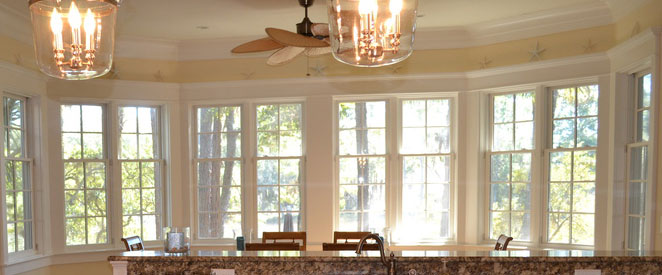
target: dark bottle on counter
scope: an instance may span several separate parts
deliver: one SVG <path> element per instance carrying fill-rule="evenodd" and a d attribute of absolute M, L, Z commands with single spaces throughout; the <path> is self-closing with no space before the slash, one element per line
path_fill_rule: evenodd
<path fill-rule="evenodd" d="M 237 251 L 244 251 L 245 249 L 245 240 L 243 236 L 240 236 L 236 238 L 236 247 Z"/>

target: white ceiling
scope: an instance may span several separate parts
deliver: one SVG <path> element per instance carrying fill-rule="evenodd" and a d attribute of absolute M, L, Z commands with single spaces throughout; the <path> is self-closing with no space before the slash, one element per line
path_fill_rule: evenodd
<path fill-rule="evenodd" d="M 217 38 L 231 38 L 263 35 L 264 27 L 276 27 L 294 31 L 296 23 L 300 22 L 303 16 L 303 9 L 298 4 L 298 0 L 123 0 L 120 9 L 117 35 L 126 37 L 147 38 L 174 40 L 210 39 Z M 532 14 L 558 13 L 559 10 L 569 10 L 588 5 L 605 5 L 614 17 L 631 10 L 647 0 L 419 0 L 419 14 L 423 16 L 418 21 L 419 30 L 452 27 L 466 27 L 482 23 L 505 20 Z M 326 22 L 326 0 L 317 0 L 310 11 L 310 18 L 315 22 Z M 28 17 L 27 0 L 3 0 L 3 5 Z"/>

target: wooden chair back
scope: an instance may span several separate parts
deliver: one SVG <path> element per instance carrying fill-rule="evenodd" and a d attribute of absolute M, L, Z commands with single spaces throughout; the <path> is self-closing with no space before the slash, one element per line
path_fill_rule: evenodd
<path fill-rule="evenodd" d="M 495 250 L 499 251 L 503 251 L 507 250 L 507 245 L 508 247 L 509 242 L 513 240 L 513 238 L 505 235 L 503 234 L 501 234 L 497 240 L 495 247 Z"/>
<path fill-rule="evenodd" d="M 306 236 L 306 232 L 263 232 L 262 241 L 263 244 L 296 244 L 299 245 L 296 241 L 301 241 L 300 247 L 296 250 L 305 251 L 306 249 L 306 243 L 307 245 Z M 275 250 L 273 249 L 265 249 L 271 246 L 263 246 L 261 247 L 266 248 L 261 250 Z M 280 240 L 291 240 L 291 242 L 283 242 Z M 283 246 L 278 246 L 276 245 L 275 248 L 285 247 Z M 279 250 L 285 250 L 283 249 L 276 249 Z"/>
<path fill-rule="evenodd" d="M 129 237 L 123 238 L 121 239 L 125 246 L 127 252 L 128 251 L 139 251 L 144 250 L 144 246 L 143 242 L 139 236 L 131 236 Z"/>
<path fill-rule="evenodd" d="M 343 232 L 335 231 L 333 238 L 333 243 L 323 243 L 323 251 L 348 251 L 357 250 L 358 242 L 365 236 L 371 234 L 371 232 Z M 374 243 L 367 243 L 363 246 L 363 250 L 379 250 L 378 244 Z"/>
<path fill-rule="evenodd" d="M 343 242 L 347 243 L 351 240 L 357 243 L 365 236 L 371 234 L 371 232 L 350 232 L 334 231 L 333 243 L 336 244 L 338 243 L 338 240 L 346 240 Z"/>
<path fill-rule="evenodd" d="M 293 242 L 295 243 L 246 243 L 245 247 L 247 251 L 279 251 L 288 250 L 303 251 L 302 246 L 301 247 L 299 243 Z"/>

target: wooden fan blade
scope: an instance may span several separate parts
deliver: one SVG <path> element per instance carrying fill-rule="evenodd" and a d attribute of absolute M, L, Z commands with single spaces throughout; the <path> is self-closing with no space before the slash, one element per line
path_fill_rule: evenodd
<path fill-rule="evenodd" d="M 265 30 L 269 37 L 281 44 L 288 46 L 308 48 L 309 47 L 325 47 L 329 45 L 327 43 L 318 39 L 302 35 L 288 31 L 280 29 L 272 28 L 266 28 Z"/>
<path fill-rule="evenodd" d="M 318 47 L 314 48 L 306 48 L 304 52 L 305 55 L 311 57 L 315 57 L 331 53 L 331 47 Z"/>
<path fill-rule="evenodd" d="M 274 50 L 283 48 L 285 46 L 279 43 L 268 37 L 248 42 L 240 45 L 236 47 L 231 50 L 232 53 L 250 53 L 266 51 Z"/>
<path fill-rule="evenodd" d="M 268 58 L 267 63 L 269 65 L 274 66 L 286 64 L 302 53 L 304 52 L 305 48 L 301 47 L 287 46 L 275 52 Z"/>
<path fill-rule="evenodd" d="M 329 36 L 329 24 L 323 23 L 316 23 L 312 25 L 312 31 L 313 35 L 318 36 Z"/>

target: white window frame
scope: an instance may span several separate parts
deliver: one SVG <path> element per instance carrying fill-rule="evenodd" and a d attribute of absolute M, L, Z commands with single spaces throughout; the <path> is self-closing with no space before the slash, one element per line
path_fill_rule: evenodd
<path fill-rule="evenodd" d="M 334 181 L 333 202 L 334 230 L 339 230 L 339 218 L 340 214 L 339 199 L 340 184 L 339 179 L 339 104 L 345 102 L 364 102 L 385 101 L 385 106 L 386 146 L 384 155 L 369 155 L 377 157 L 385 157 L 386 176 L 385 191 L 385 226 L 388 231 L 383 234 L 391 246 L 405 246 L 410 245 L 433 246 L 457 243 L 457 232 L 458 228 L 457 219 L 458 200 L 457 173 L 457 158 L 458 142 L 452 142 L 458 140 L 458 92 L 430 92 L 428 93 L 403 93 L 379 95 L 343 96 L 333 96 L 333 125 Z M 402 107 L 398 105 L 403 100 L 422 100 L 425 99 L 450 99 L 451 141 L 451 178 L 449 219 L 450 235 L 449 239 L 418 242 L 414 244 L 399 240 L 398 235 L 408 233 L 398 231 L 398 226 L 402 212 L 402 161 L 399 150 L 402 141 Z"/>
<path fill-rule="evenodd" d="M 247 118 L 247 104 L 232 102 L 221 102 L 219 103 L 213 103 L 192 105 L 190 109 L 192 114 L 191 126 L 191 156 L 192 160 L 191 165 L 191 180 L 192 184 L 190 189 L 192 194 L 191 214 L 192 214 L 191 220 L 192 236 L 193 240 L 206 243 L 213 243 L 230 244 L 235 240 L 227 238 L 201 238 L 199 233 L 200 227 L 199 228 L 198 190 L 197 167 L 198 163 L 205 161 L 239 161 L 242 166 L 240 174 L 241 178 L 241 212 L 238 212 L 242 215 L 241 220 L 242 231 L 245 236 L 247 231 L 248 219 L 253 217 L 246 216 L 248 203 L 247 199 L 248 197 L 246 191 L 250 189 L 246 185 L 247 183 L 246 174 L 246 157 L 249 152 L 245 150 L 247 147 L 246 136 L 249 131 L 246 126 Z M 212 108 L 215 107 L 239 107 L 241 116 L 240 121 L 241 129 L 239 132 L 241 135 L 241 156 L 232 158 L 199 158 L 198 145 L 198 118 L 198 109 L 203 108 Z"/>
<path fill-rule="evenodd" d="M 600 120 L 604 122 L 602 118 L 603 110 L 600 109 L 600 101 L 603 93 L 606 93 L 598 81 L 591 81 L 589 82 L 574 82 L 573 84 L 556 86 L 550 86 L 545 88 L 546 112 L 541 116 L 545 117 L 545 130 L 544 142 L 542 146 L 544 150 L 543 157 L 543 176 L 541 192 L 542 196 L 541 205 L 541 214 L 540 243 L 546 247 L 573 248 L 590 250 L 594 248 L 599 239 L 596 233 L 601 230 L 596 222 L 598 220 L 599 212 L 597 205 L 600 186 L 598 180 L 600 157 L 600 148 L 602 147 L 599 142 L 596 147 L 576 147 L 577 135 L 577 119 L 584 117 L 576 115 L 572 117 L 575 121 L 574 142 L 575 146 L 571 148 L 553 148 L 553 123 L 554 119 L 553 115 L 553 91 L 566 88 L 575 88 L 594 85 L 598 87 L 598 114 L 595 116 L 598 120 L 598 141 L 599 139 Z M 575 152 L 578 151 L 595 151 L 596 157 L 596 177 L 593 181 L 595 185 L 595 200 L 596 206 L 592 214 L 594 219 L 594 235 L 593 245 L 572 244 L 572 232 L 569 237 L 571 243 L 554 243 L 549 241 L 549 224 L 548 217 L 550 214 L 548 200 L 549 200 L 550 172 L 550 156 L 552 152 Z M 573 202 L 571 199 L 569 215 L 576 214 L 581 214 L 584 212 L 573 212 L 572 207 Z M 577 99 L 575 99 L 575 113 L 577 109 Z M 572 221 L 569 225 L 571 231 L 572 229 Z M 571 184 L 575 183 L 574 179 L 571 179 Z M 565 212 L 553 212 L 556 213 L 567 213 Z M 575 91 L 575 96 L 577 95 L 577 91 Z"/>
<path fill-rule="evenodd" d="M 1 207 L 2 213 L 0 217 L 5 221 L 3 239 L 4 239 L 3 254 L 6 253 L 9 259 L 17 258 L 18 259 L 30 256 L 36 254 L 38 248 L 38 244 L 36 239 L 37 233 L 37 226 L 35 216 L 35 210 L 36 206 L 35 199 L 35 169 L 33 151 L 31 148 L 33 144 L 32 139 L 32 132 L 33 126 L 30 121 L 31 111 L 30 97 L 22 96 L 7 92 L 2 92 L 2 94 L 3 110 L 0 115 L 0 121 L 4 121 L 5 117 L 4 102 L 5 97 L 22 101 L 22 121 L 23 141 L 24 158 L 12 158 L 4 156 L 4 152 L 0 157 L 2 158 L 0 170 L 6 176 L 6 160 L 26 162 L 29 168 L 29 173 L 28 175 L 30 183 L 30 210 L 32 219 L 29 220 L 32 224 L 31 237 L 32 247 L 29 249 L 17 251 L 9 253 L 7 246 L 7 227 L 9 223 L 6 216 L 6 200 Z M 0 189 L 2 198 L 6 197 L 7 190 L 5 188 L 5 177 L 3 175 L 2 179 L 2 186 Z M 4 149 L 5 143 L 5 138 L 4 137 L 0 143 Z M 9 128 L 3 125 L 3 137 L 4 135 L 4 130 Z"/>
<path fill-rule="evenodd" d="M 58 110 L 58 122 L 61 122 L 61 107 L 65 105 L 81 105 L 81 109 L 83 105 L 102 106 L 102 137 L 103 159 L 82 159 L 68 160 L 63 158 L 62 143 L 63 145 L 62 135 L 63 133 L 61 123 L 58 124 L 59 146 L 60 148 L 58 157 L 62 162 L 63 166 L 61 172 L 62 178 L 60 181 L 62 185 L 62 198 L 65 199 L 65 193 L 67 189 L 64 188 L 64 163 L 69 162 L 79 162 L 84 163 L 89 162 L 104 163 L 106 179 L 105 180 L 106 206 L 106 233 L 107 239 L 106 243 L 94 244 L 67 245 L 66 240 L 67 231 L 66 230 L 66 205 L 63 200 L 62 209 L 63 216 L 61 216 L 63 228 L 62 229 L 62 241 L 65 251 L 76 251 L 97 250 L 111 248 L 114 240 L 113 236 L 112 223 L 115 219 L 111 218 L 112 212 L 112 204 L 114 204 L 110 199 L 111 197 L 113 176 L 111 172 L 113 170 L 111 158 L 112 154 L 109 138 L 110 129 L 109 128 L 112 123 L 109 119 L 109 112 L 112 108 L 108 102 L 103 102 L 91 100 L 89 101 L 69 101 L 63 100 L 57 104 Z M 82 127 L 82 114 L 81 117 L 81 128 L 79 133 L 82 135 L 84 133 Z M 87 215 L 85 216 L 85 221 L 87 225 Z M 86 240 L 87 243 L 87 226 L 86 227 Z M 81 139 L 81 146 L 84 144 Z"/>
<path fill-rule="evenodd" d="M 123 214 L 122 187 L 122 177 L 121 171 L 123 162 L 137 162 L 139 165 L 145 162 L 151 162 L 160 164 L 160 171 L 161 185 L 160 190 L 155 187 L 155 195 L 161 195 L 161 209 L 156 209 L 156 218 L 161 220 L 161 230 L 157 230 L 157 240 L 142 240 L 147 245 L 155 245 L 161 241 L 163 237 L 162 228 L 168 225 L 168 215 L 167 211 L 169 203 L 168 194 L 168 189 L 169 183 L 167 175 L 166 159 L 166 145 L 165 132 L 164 106 L 156 104 L 140 104 L 119 102 L 118 104 L 111 104 L 111 118 L 112 125 L 111 130 L 113 138 L 111 142 L 111 152 L 112 158 L 111 163 L 117 163 L 117 165 L 111 165 L 112 169 L 113 178 L 118 180 L 113 185 L 118 187 L 112 190 L 111 197 L 119 197 L 119 200 L 115 200 L 112 205 L 113 213 L 119 213 L 118 217 L 114 217 L 118 224 L 119 230 L 111 230 L 114 232 L 120 232 L 119 237 L 128 237 L 123 234 L 124 230 L 122 225 L 125 215 Z M 152 131 L 157 131 L 158 135 L 157 140 L 153 141 L 159 143 L 158 150 L 159 159 L 122 159 L 120 156 L 120 142 L 122 133 L 119 130 L 119 109 L 123 107 L 136 107 L 155 108 L 157 111 L 157 129 Z M 142 222 L 142 216 L 144 216 L 141 211 L 141 214 L 129 216 L 140 216 Z M 140 189 L 142 194 L 142 186 L 136 189 Z M 116 225 L 110 227 L 114 229 Z M 119 189 L 118 193 L 115 189 Z M 155 207 L 158 207 L 158 203 Z"/>
<path fill-rule="evenodd" d="M 392 150 L 392 143 L 391 136 L 393 132 L 391 121 L 393 121 L 392 115 L 388 115 L 395 105 L 392 98 L 376 96 L 378 97 L 364 97 L 360 98 L 354 97 L 346 97 L 334 98 L 333 103 L 334 139 L 334 203 L 334 230 L 338 231 L 340 227 L 340 202 L 339 198 L 340 182 L 339 176 L 340 168 L 340 158 L 359 158 L 363 157 L 370 158 L 384 158 L 385 164 L 385 181 L 384 185 L 385 195 L 385 228 L 393 230 L 393 226 L 392 222 L 394 218 L 390 211 L 393 207 L 391 203 L 393 194 L 393 183 L 392 176 L 394 173 L 392 170 L 392 159 L 396 159 L 394 155 L 395 150 Z M 382 100 L 385 104 L 385 148 L 384 154 L 364 155 L 340 155 L 340 144 L 339 135 L 340 131 L 339 108 L 339 104 L 344 103 L 381 102 Z M 376 232 L 381 232 L 384 228 L 374 228 Z M 362 213 L 362 210 L 357 210 L 356 213 Z M 386 231 L 383 235 L 389 235 Z"/>
<path fill-rule="evenodd" d="M 396 124 L 397 140 L 391 143 L 397 144 L 397 150 L 393 153 L 397 155 L 397 161 L 398 170 L 392 174 L 400 176 L 396 179 L 391 178 L 396 191 L 394 192 L 397 196 L 395 198 L 396 223 L 389 226 L 399 232 L 398 228 L 402 220 L 402 200 L 404 183 L 403 178 L 404 158 L 414 156 L 448 156 L 450 161 L 449 166 L 450 171 L 449 178 L 449 207 L 448 211 L 449 219 L 449 234 L 447 238 L 429 239 L 422 239 L 415 244 L 430 245 L 454 243 L 456 239 L 456 220 L 455 216 L 456 210 L 456 201 L 457 179 L 456 175 L 457 163 L 456 155 L 457 147 L 457 122 L 456 117 L 457 96 L 453 94 L 442 94 L 433 93 L 428 95 L 408 96 L 399 96 L 397 99 L 397 115 Z M 448 153 L 414 154 L 401 153 L 402 144 L 403 119 L 403 110 L 402 106 L 403 102 L 409 100 L 422 100 L 426 102 L 429 100 L 448 100 L 449 104 L 449 133 L 450 137 Z M 387 127 L 388 129 L 388 104 L 387 106 Z M 390 137 L 387 130 L 387 139 Z M 428 127 L 426 122 L 426 132 Z M 428 185 L 427 181 L 424 185 Z M 392 188 L 386 190 L 394 190 Z M 394 242 L 400 241 L 396 239 Z"/>
<path fill-rule="evenodd" d="M 256 239 L 260 239 L 258 224 L 258 215 L 260 212 L 265 213 L 275 213 L 279 214 L 279 221 L 278 226 L 280 232 L 280 214 L 289 212 L 287 211 L 280 211 L 280 204 L 278 201 L 278 211 L 259 211 L 257 198 L 258 194 L 257 190 L 258 186 L 257 182 L 258 174 L 257 164 L 259 160 L 276 160 L 299 159 L 299 173 L 300 179 L 299 186 L 300 201 L 299 212 L 300 226 L 299 231 L 306 231 L 306 217 L 305 213 L 306 205 L 306 147 L 306 106 L 305 101 L 299 100 L 290 100 L 286 99 L 281 101 L 265 100 L 257 100 L 250 104 L 250 114 L 249 121 L 253 122 L 249 128 L 253 132 L 250 134 L 251 158 L 251 162 L 253 169 L 252 175 L 255 180 L 253 186 L 249 187 L 253 190 L 251 200 L 246 200 L 252 202 L 252 208 L 255 212 L 251 214 L 251 223 L 248 231 L 252 238 L 254 234 Z M 258 155 L 258 140 L 257 135 L 259 132 L 257 128 L 257 109 L 259 106 L 272 105 L 276 105 L 279 109 L 281 105 L 287 105 L 290 104 L 297 104 L 301 106 L 300 120 L 301 134 L 301 156 L 271 156 L 267 157 Z M 273 131 L 263 131 L 266 132 L 278 132 L 279 146 L 280 144 L 280 129 Z M 280 126 L 280 111 L 277 120 L 279 128 Z M 280 179 L 276 186 L 280 188 Z"/>
<path fill-rule="evenodd" d="M 651 196 L 653 188 L 653 165 L 655 154 L 651 154 L 651 149 L 654 142 L 655 130 L 656 129 L 655 120 L 653 116 L 656 103 L 654 78 L 651 70 L 646 70 L 632 74 L 634 88 L 629 98 L 633 99 L 629 105 L 629 114 L 628 118 L 629 129 L 628 142 L 626 146 L 625 186 L 624 189 L 625 196 L 624 217 L 624 236 L 623 249 L 629 251 L 641 251 L 637 249 L 631 249 L 628 247 L 629 235 L 629 217 L 635 217 L 644 219 L 643 229 L 644 229 L 643 237 L 644 250 L 654 247 L 654 243 L 650 242 L 652 239 L 652 232 L 654 232 L 654 223 L 652 223 L 652 216 L 650 206 Z M 647 171 L 646 180 L 631 180 L 631 163 L 632 152 L 634 148 L 645 148 L 648 153 L 647 160 Z M 644 215 L 640 215 L 630 214 L 630 198 L 629 187 L 631 182 L 638 182 L 646 184 L 646 196 L 643 198 L 645 202 L 643 207 Z M 639 94 L 640 85 L 639 79 L 647 75 L 651 76 L 651 88 L 650 107 L 638 108 Z M 648 141 L 638 141 L 638 127 L 640 122 L 637 113 L 644 110 L 649 110 L 649 137 Z"/>
<path fill-rule="evenodd" d="M 486 94 L 489 98 L 489 108 L 488 119 L 486 124 L 488 135 L 486 142 L 487 151 L 485 155 L 485 194 L 484 198 L 485 204 L 484 211 L 484 240 L 494 241 L 491 235 L 491 223 L 490 214 L 492 211 L 490 206 L 491 202 L 491 157 L 494 155 L 510 155 L 511 168 L 510 175 L 512 175 L 512 154 L 531 154 L 531 159 L 529 189 L 530 195 L 529 210 L 528 210 L 530 222 L 529 233 L 530 231 L 530 240 L 524 240 L 514 239 L 513 243 L 530 245 L 536 242 L 537 234 L 535 230 L 535 224 L 539 218 L 536 212 L 536 195 L 539 183 L 537 175 L 539 174 L 538 164 L 540 160 L 537 153 L 540 147 L 538 130 L 543 124 L 539 123 L 541 119 L 541 113 L 544 117 L 544 110 L 539 110 L 540 96 L 540 87 L 532 87 L 529 89 L 513 89 L 512 91 L 500 92 L 493 92 Z M 519 150 L 515 150 L 515 129 L 513 129 L 513 149 L 506 151 L 493 151 L 494 125 L 494 100 L 495 96 L 510 95 L 516 95 L 522 93 L 531 93 L 534 99 L 533 110 L 533 120 L 520 122 L 533 122 L 533 145 L 531 149 Z M 522 212 L 526 213 L 528 211 L 517 211 L 509 210 L 507 211 L 500 211 L 505 213 Z M 512 178 L 508 183 L 511 187 L 509 202 L 512 197 Z M 509 227 L 512 232 L 512 215 Z M 513 120 L 511 124 L 516 125 L 517 121 Z M 513 116 L 517 109 L 513 108 Z M 512 103 L 516 108 L 516 102 Z"/>

